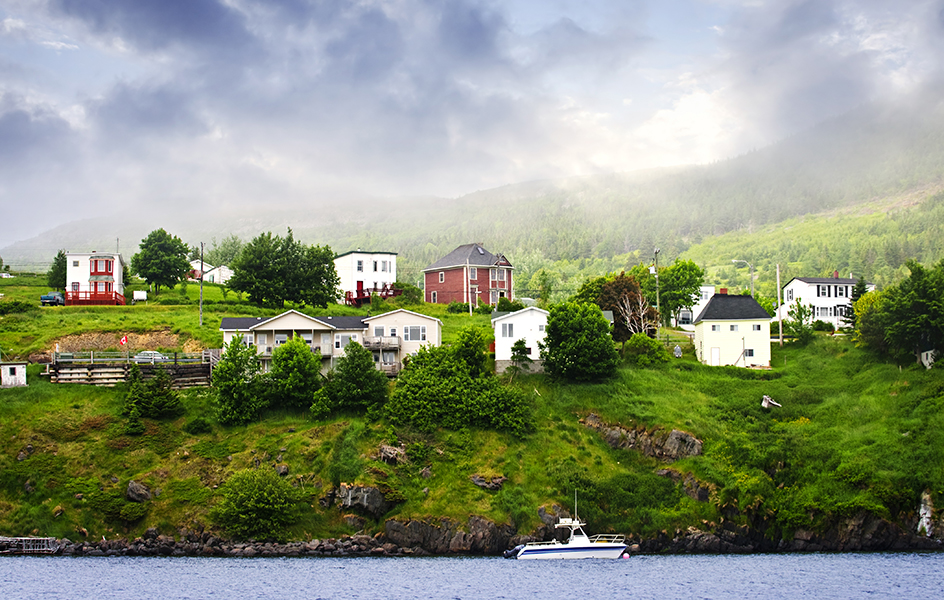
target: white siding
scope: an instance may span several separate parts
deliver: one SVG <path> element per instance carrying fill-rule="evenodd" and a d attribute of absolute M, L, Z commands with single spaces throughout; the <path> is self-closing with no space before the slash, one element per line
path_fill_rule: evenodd
<path fill-rule="evenodd" d="M 540 350 L 537 342 L 544 340 L 548 314 L 545 310 L 534 307 L 530 307 L 497 318 L 492 321 L 495 338 L 495 361 L 511 360 L 512 346 L 518 339 L 524 339 L 527 346 L 530 350 L 529 357 L 537 361 L 540 357 Z M 507 326 L 512 326 L 511 335 L 507 335 Z"/>
<path fill-rule="evenodd" d="M 720 365 L 753 366 L 769 366 L 771 358 L 770 337 L 770 320 L 702 320 L 695 327 L 694 342 L 698 358 L 702 363 L 711 365 L 712 349 L 717 349 L 716 354 L 720 360 Z M 753 351 L 753 356 L 741 356 L 745 349 Z M 754 325 L 759 325 L 761 330 L 755 331 Z M 736 326 L 736 331 L 731 330 L 731 326 Z M 717 326 L 717 331 L 713 330 L 713 326 Z"/>

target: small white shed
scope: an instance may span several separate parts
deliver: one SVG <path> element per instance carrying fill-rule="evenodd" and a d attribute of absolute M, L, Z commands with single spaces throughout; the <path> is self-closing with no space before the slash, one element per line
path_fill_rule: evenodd
<path fill-rule="evenodd" d="M 23 387 L 27 386 L 26 368 L 27 362 L 7 362 L 5 363 L 0 363 L 0 388 Z"/>

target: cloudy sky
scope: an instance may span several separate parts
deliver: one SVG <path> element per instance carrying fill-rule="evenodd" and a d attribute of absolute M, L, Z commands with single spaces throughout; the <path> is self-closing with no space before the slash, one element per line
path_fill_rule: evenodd
<path fill-rule="evenodd" d="M 457 195 L 519 181 L 712 161 L 760 147 L 865 102 L 897 98 L 939 78 L 944 50 L 944 0 L 0 0 L 0 247 L 71 220 L 139 206 L 208 211 L 286 203 L 342 203 L 351 196 Z"/>

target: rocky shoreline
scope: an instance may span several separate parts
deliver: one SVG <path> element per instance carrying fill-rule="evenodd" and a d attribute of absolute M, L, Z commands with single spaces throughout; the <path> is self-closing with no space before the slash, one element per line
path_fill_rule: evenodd
<path fill-rule="evenodd" d="M 499 556 L 504 550 L 529 541 L 551 538 L 555 530 L 545 524 L 532 536 L 516 535 L 509 525 L 498 525 L 480 517 L 472 517 L 464 528 L 446 518 L 433 523 L 418 520 L 402 521 L 392 519 L 385 522 L 385 531 L 372 536 L 360 535 L 282 543 L 250 541 L 238 542 L 221 538 L 211 532 L 181 531 L 175 536 L 161 534 L 155 529 L 150 529 L 141 537 L 130 540 L 72 541 L 68 539 L 57 540 L 56 554 L 66 556 L 190 556 L 247 558 L 258 557 L 396 557 L 419 556 Z M 910 533 L 895 524 L 865 513 L 838 523 L 823 534 L 799 529 L 790 540 L 770 540 L 757 530 L 728 523 L 713 531 L 704 531 L 694 528 L 673 533 L 663 532 L 652 538 L 627 540 L 629 555 L 656 554 L 722 554 L 893 551 L 944 551 L 944 540 Z M 0 542 L 0 553 L 11 553 L 11 549 Z M 543 513 L 542 519 L 550 520 L 551 516 Z"/>

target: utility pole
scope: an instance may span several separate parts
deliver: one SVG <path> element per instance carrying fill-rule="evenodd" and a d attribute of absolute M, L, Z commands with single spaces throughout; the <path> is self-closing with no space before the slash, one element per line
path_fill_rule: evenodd
<path fill-rule="evenodd" d="M 199 326 L 202 327 L 203 325 L 203 283 L 204 275 L 203 277 L 204 269 L 204 244 L 205 243 L 201 242 L 201 251 L 200 258 L 201 262 L 200 277 L 200 287 L 199 310 Z"/>
<path fill-rule="evenodd" d="M 663 319 L 660 306 L 659 278 L 658 267 L 658 257 L 660 250 L 659 248 L 655 248 L 654 254 L 655 272 L 655 276 L 657 292 L 657 311 L 659 316 L 659 320 L 657 330 L 657 338 L 658 336 L 658 331 L 661 326 Z"/>
<path fill-rule="evenodd" d="M 783 338 L 782 315 L 781 293 L 780 274 L 779 262 L 777 265 L 777 311 L 779 331 L 779 344 L 781 348 L 783 345 Z"/>

